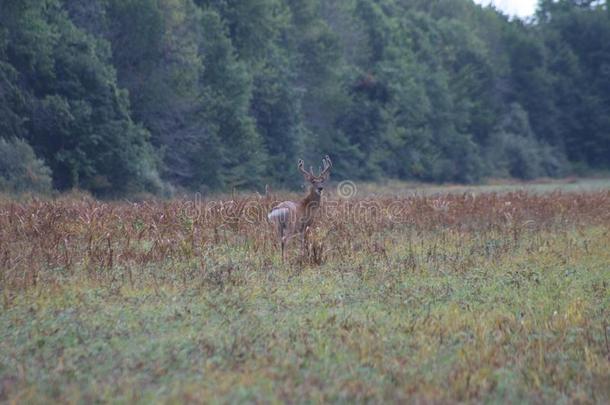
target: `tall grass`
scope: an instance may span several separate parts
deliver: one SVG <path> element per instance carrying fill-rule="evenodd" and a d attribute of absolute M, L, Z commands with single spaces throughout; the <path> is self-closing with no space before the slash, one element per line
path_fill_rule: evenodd
<path fill-rule="evenodd" d="M 224 263 L 241 263 L 257 270 L 278 265 L 276 231 L 266 222 L 266 215 L 278 198 L 241 198 L 233 200 L 176 200 L 169 202 L 105 203 L 86 198 L 76 200 L 5 202 L 0 205 L 0 261 L 3 283 L 7 289 L 25 288 L 42 283 L 46 285 L 84 277 L 103 282 L 116 281 L 117 276 L 133 285 L 141 279 L 132 275 L 154 267 L 157 277 L 174 279 L 178 274 L 186 281 L 204 276 Z M 545 232 L 559 233 L 594 225 L 607 227 L 610 222 L 610 193 L 606 191 L 586 194 L 555 193 L 535 195 L 522 192 L 428 196 L 417 196 L 408 198 L 382 197 L 354 200 L 328 200 L 310 235 L 304 258 L 299 251 L 293 251 L 292 265 L 300 266 L 332 263 L 342 266 L 350 264 L 355 257 L 381 257 L 385 260 L 405 260 L 402 256 L 386 257 L 388 249 L 395 247 L 408 254 L 410 262 L 450 267 L 450 271 L 460 273 L 468 270 L 470 263 L 480 257 L 481 250 L 494 255 L 509 255 L 526 242 L 533 248 L 545 241 L 527 237 Z M 456 238 L 461 245 L 451 255 L 443 245 L 447 238 Z"/>

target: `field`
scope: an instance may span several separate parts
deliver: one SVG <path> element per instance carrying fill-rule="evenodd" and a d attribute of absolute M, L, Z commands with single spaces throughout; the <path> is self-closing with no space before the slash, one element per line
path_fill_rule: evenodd
<path fill-rule="evenodd" d="M 288 261 L 282 265 L 274 230 L 266 223 L 266 212 L 285 195 L 227 197 L 216 200 L 196 198 L 154 202 L 100 202 L 84 196 L 0 201 L 0 401 L 23 403 L 112 403 L 287 402 L 382 402 L 609 403 L 610 394 L 610 190 L 605 185 L 582 189 L 457 189 L 345 198 L 332 192 L 303 253 L 296 240 L 290 247 Z"/>

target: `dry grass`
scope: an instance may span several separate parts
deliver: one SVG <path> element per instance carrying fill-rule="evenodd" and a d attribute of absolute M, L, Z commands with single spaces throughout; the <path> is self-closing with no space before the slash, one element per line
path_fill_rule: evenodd
<path fill-rule="evenodd" d="M 189 279 L 207 273 L 206 268 L 231 259 L 245 261 L 252 267 L 264 269 L 277 264 L 275 232 L 266 222 L 266 214 L 278 199 L 244 198 L 233 200 L 175 200 L 170 202 L 104 203 L 87 198 L 77 200 L 6 202 L 0 206 L 0 264 L 2 268 L 2 283 L 8 291 L 44 284 L 62 283 L 73 278 L 85 277 L 103 282 L 114 281 L 119 274 L 133 285 L 136 281 L 130 274 L 154 266 L 160 277 L 166 272 L 174 274 L 188 267 L 192 274 L 181 274 Z M 504 194 L 425 196 L 406 198 L 380 197 L 372 199 L 326 201 L 325 211 L 321 212 L 308 247 L 306 262 L 297 257 L 292 263 L 299 266 L 327 263 L 348 263 L 357 255 L 380 257 L 392 246 L 406 246 L 414 252 L 414 243 L 424 241 L 433 252 L 448 256 L 442 247 L 444 238 L 455 237 L 467 245 L 501 239 L 502 254 L 513 251 L 526 236 L 543 232 L 562 232 L 580 229 L 593 225 L 606 226 L 610 223 L 610 198 L 608 192 L 581 194 L 554 193 L 541 195 L 513 192 Z M 469 270 L 468 263 L 475 261 L 481 252 L 459 248 L 453 261 L 464 266 L 452 266 L 451 271 L 460 273 Z M 227 257 L 228 251 L 236 253 L 237 257 Z"/>

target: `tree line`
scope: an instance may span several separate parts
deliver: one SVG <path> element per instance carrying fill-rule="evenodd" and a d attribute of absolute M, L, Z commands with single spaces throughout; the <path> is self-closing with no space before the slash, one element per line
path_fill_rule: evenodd
<path fill-rule="evenodd" d="M 316 162 L 327 152 L 334 160 L 333 177 L 366 180 L 389 178 L 439 182 L 476 182 L 488 177 L 512 177 L 526 179 L 610 169 L 610 13 L 607 1 L 577 0 L 540 0 L 535 17 L 528 20 L 510 19 L 493 8 L 477 6 L 470 0 L 0 0 L 0 191 L 85 189 L 102 196 L 139 192 L 169 194 L 176 189 L 198 191 L 257 188 L 266 183 L 288 188 L 296 186 L 295 163 L 298 156 Z"/>

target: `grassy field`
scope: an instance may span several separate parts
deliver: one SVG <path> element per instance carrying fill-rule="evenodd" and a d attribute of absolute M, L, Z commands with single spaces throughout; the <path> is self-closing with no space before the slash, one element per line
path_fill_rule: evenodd
<path fill-rule="evenodd" d="M 610 392 L 610 190 L 604 185 L 582 190 L 451 190 L 408 194 L 344 199 L 331 195 L 303 254 L 294 242 L 287 263 L 282 265 L 273 231 L 264 216 L 279 196 L 242 196 L 233 200 L 174 200 L 170 202 L 106 203 L 84 198 L 0 202 L 0 401 L 23 403 L 112 403 L 355 402 L 609 403 Z"/>
<path fill-rule="evenodd" d="M 488 181 L 488 184 L 472 186 L 466 185 L 439 185 L 416 183 L 408 183 L 401 181 L 388 181 L 382 184 L 368 183 L 358 185 L 358 191 L 362 196 L 381 195 L 396 195 L 404 197 L 409 197 L 421 195 L 434 196 L 440 196 L 451 193 L 457 194 L 468 193 L 480 194 L 487 193 L 525 192 L 535 194 L 551 193 L 558 191 L 565 193 L 585 193 L 610 190 L 610 178 L 574 178 L 572 179 L 539 179 L 528 182 L 503 180 L 501 179 Z"/>

